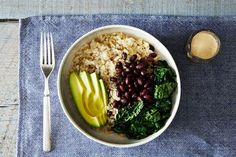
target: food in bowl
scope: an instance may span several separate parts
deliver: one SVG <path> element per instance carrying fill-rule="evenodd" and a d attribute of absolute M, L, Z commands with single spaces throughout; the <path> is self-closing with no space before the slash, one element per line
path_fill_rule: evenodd
<path fill-rule="evenodd" d="M 104 34 L 100 35 L 91 41 L 82 45 L 74 57 L 70 75 L 70 87 L 72 96 L 80 114 L 87 123 L 95 129 L 102 127 L 133 139 L 142 139 L 160 130 L 165 124 L 170 115 L 172 107 L 172 95 L 177 86 L 175 71 L 164 60 L 160 60 L 159 54 L 155 51 L 154 47 L 142 39 L 133 37 L 121 32 Z"/>

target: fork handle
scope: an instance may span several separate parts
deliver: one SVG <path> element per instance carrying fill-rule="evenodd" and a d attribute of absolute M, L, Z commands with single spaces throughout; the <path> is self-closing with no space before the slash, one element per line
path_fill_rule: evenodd
<path fill-rule="evenodd" d="M 45 95 L 43 101 L 44 99 L 43 104 L 43 151 L 48 152 L 51 150 L 51 124 L 50 103 L 50 99 L 49 94 L 47 95 Z"/>

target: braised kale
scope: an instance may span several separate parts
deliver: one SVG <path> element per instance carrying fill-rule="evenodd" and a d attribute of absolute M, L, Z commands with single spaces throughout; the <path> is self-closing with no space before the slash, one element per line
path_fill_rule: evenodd
<path fill-rule="evenodd" d="M 124 123 L 131 120 L 139 114 L 144 106 L 143 102 L 141 101 L 137 102 L 135 102 L 132 106 L 128 106 L 121 109 L 117 115 L 116 122 L 117 123 Z"/>
<path fill-rule="evenodd" d="M 137 116 L 131 116 L 134 118 L 130 118 L 128 121 L 124 121 L 122 124 L 120 120 L 117 124 L 117 119 L 115 125 L 113 128 L 114 131 L 118 133 L 125 133 L 129 138 L 140 139 L 145 137 L 153 133 L 154 132 L 158 131 L 161 126 L 158 123 L 158 122 L 161 118 L 161 116 L 157 108 L 158 107 L 152 106 L 149 108 L 143 108 L 141 113 L 140 111 Z M 142 100 L 135 104 L 143 104 Z M 125 111 L 128 112 L 128 110 Z"/>
<path fill-rule="evenodd" d="M 158 64 L 154 67 L 154 71 L 155 89 L 153 94 L 155 99 L 154 98 L 153 104 L 146 104 L 142 101 L 135 102 L 132 106 L 122 108 L 118 113 L 116 118 L 114 128 L 113 126 L 113 131 L 126 134 L 127 137 L 133 139 L 141 139 L 146 137 L 156 132 L 162 128 L 165 124 L 167 119 L 170 117 L 170 113 L 172 108 L 172 95 L 175 90 L 177 86 L 177 82 L 175 80 L 176 75 L 174 71 L 169 67 L 166 61 L 158 61 Z"/>
<path fill-rule="evenodd" d="M 129 138 L 133 138 L 138 139 L 144 138 L 159 130 L 161 126 L 158 123 L 158 122 L 161 118 L 161 116 L 159 112 L 156 107 L 152 106 L 151 108 L 145 109 L 144 109 L 142 113 L 139 114 L 137 118 L 133 119 L 131 122 L 131 124 L 127 133 L 127 135 Z"/>
<path fill-rule="evenodd" d="M 155 88 L 154 97 L 157 99 L 162 99 L 170 97 L 175 90 L 177 86 L 177 82 L 175 80 L 176 75 L 172 68 L 168 66 L 167 62 L 165 61 L 159 61 L 159 62 L 155 68 L 154 69 L 154 74 L 155 78 L 154 79 L 156 84 Z"/>
<path fill-rule="evenodd" d="M 114 128 L 113 126 L 113 130 L 118 133 L 121 133 L 128 129 L 127 127 L 129 126 L 127 122 L 128 122 L 138 115 L 141 111 L 144 106 L 143 102 L 141 101 L 139 102 L 133 102 L 135 103 L 131 106 L 128 106 L 121 109 L 118 113 L 116 117 L 115 126 Z"/>
<path fill-rule="evenodd" d="M 160 99 L 162 99 L 170 97 L 175 90 L 177 85 L 177 83 L 173 82 L 168 82 L 158 85 L 155 86 L 155 90 L 154 97 L 159 100 Z"/>
<path fill-rule="evenodd" d="M 165 82 L 175 82 L 175 79 L 176 75 L 174 71 L 169 67 L 166 61 L 159 61 L 157 65 L 156 65 L 154 69 L 155 81 L 156 85 L 159 85 Z"/>

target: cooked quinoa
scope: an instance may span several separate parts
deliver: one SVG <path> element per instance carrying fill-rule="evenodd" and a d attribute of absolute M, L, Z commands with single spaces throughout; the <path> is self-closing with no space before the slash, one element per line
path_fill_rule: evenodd
<path fill-rule="evenodd" d="M 116 63 L 120 61 L 123 62 L 122 53 L 125 52 L 128 58 L 133 55 L 136 54 L 139 59 L 149 55 L 150 51 L 149 47 L 149 43 L 148 43 L 141 39 L 137 39 L 126 34 L 121 32 L 115 32 L 117 33 L 105 34 L 101 35 L 97 37 L 90 42 L 86 44 L 82 45 L 76 54 L 73 60 L 73 70 L 80 71 L 96 72 L 105 81 L 109 96 L 108 101 L 108 107 L 107 109 L 113 113 L 110 119 L 111 124 L 119 110 L 113 108 L 112 102 L 115 100 L 119 100 L 119 97 L 116 96 L 116 87 L 114 82 L 110 81 L 110 78 L 115 76 L 116 73 L 115 68 Z"/>

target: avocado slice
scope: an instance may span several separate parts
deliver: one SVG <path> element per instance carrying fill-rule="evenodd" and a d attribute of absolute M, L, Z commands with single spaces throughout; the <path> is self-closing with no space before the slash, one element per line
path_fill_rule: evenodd
<path fill-rule="evenodd" d="M 93 107 L 96 106 L 93 104 L 97 103 L 97 98 L 94 96 L 95 94 L 94 86 L 89 73 L 88 73 L 84 71 L 79 73 L 81 74 L 79 75 L 85 87 L 86 91 L 86 93 L 83 98 L 85 102 L 84 105 L 86 109 L 87 109 L 89 114 L 92 116 L 96 116 L 100 114 L 100 112 L 98 108 L 97 107 Z"/>
<path fill-rule="evenodd" d="M 79 75 L 75 72 L 72 72 L 70 75 L 69 79 L 69 83 L 72 95 L 72 96 L 77 107 L 81 115 L 85 121 L 89 124 L 94 127 L 100 127 L 101 125 L 97 117 L 92 117 L 94 116 L 89 115 L 84 106 L 84 102 L 82 100 L 84 99 L 83 95 L 85 94 L 86 90 L 81 82 Z"/>
<path fill-rule="evenodd" d="M 104 102 L 103 101 L 102 92 L 98 76 L 95 72 L 91 74 L 90 75 L 93 86 L 94 92 L 94 96 L 96 101 L 94 103 L 94 107 L 99 111 L 103 113 L 105 106 Z"/>
<path fill-rule="evenodd" d="M 102 125 L 106 124 L 107 120 L 106 112 L 107 112 L 108 99 L 107 92 L 105 86 L 105 85 L 102 79 L 99 79 L 99 83 L 101 88 L 101 92 L 99 93 L 101 93 L 101 97 L 104 105 L 103 110 L 104 113 L 100 119 L 99 117 L 99 121 L 101 125 Z"/>
<path fill-rule="evenodd" d="M 92 97 L 88 97 L 89 99 L 87 99 L 87 94 L 86 88 L 83 82 L 78 74 L 76 73 L 78 77 L 77 76 L 78 82 L 78 83 L 81 87 L 82 91 L 83 89 L 82 98 L 82 102 L 83 106 L 84 104 L 88 104 L 90 98 Z M 90 108 L 88 106 L 84 106 L 85 110 L 90 116 L 95 117 L 95 116 L 91 110 L 90 112 Z"/>
<path fill-rule="evenodd" d="M 105 125 L 107 121 L 106 111 L 102 116 L 102 120 L 103 120 L 101 124 L 101 126 Z"/>
<path fill-rule="evenodd" d="M 100 124 L 100 126 L 101 126 L 105 125 L 107 121 L 107 117 L 105 113 L 103 114 L 102 114 L 98 116 L 98 120 Z"/>
<path fill-rule="evenodd" d="M 102 95 L 103 102 L 105 106 L 105 111 L 106 109 L 107 104 L 108 106 L 108 98 L 106 88 L 103 80 L 101 78 L 99 81 L 101 87 Z"/>

